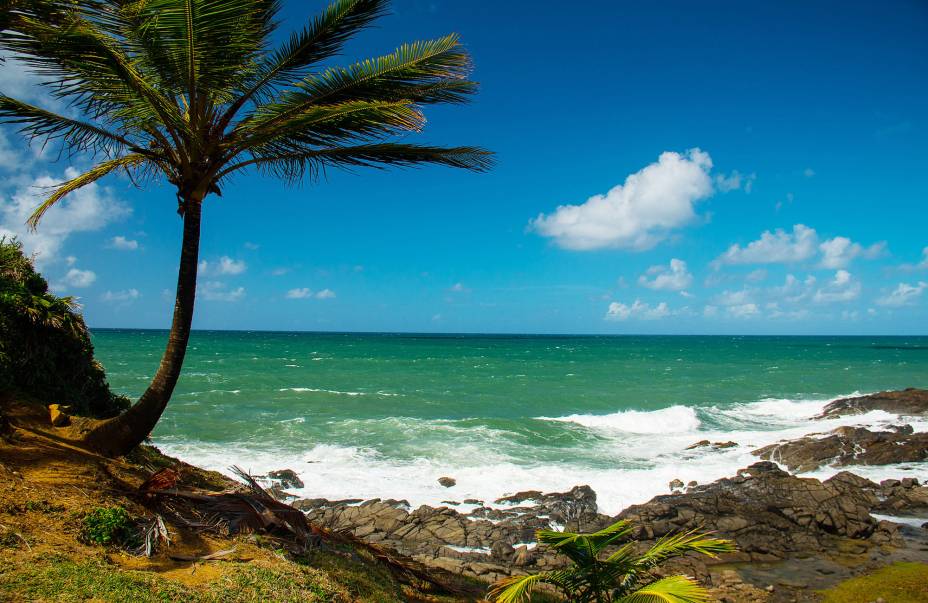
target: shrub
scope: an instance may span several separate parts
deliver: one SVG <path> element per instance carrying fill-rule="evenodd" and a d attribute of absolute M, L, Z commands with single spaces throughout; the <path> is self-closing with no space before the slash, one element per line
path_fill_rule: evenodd
<path fill-rule="evenodd" d="M 113 507 L 95 507 L 83 517 L 80 535 L 80 539 L 86 543 L 104 546 L 120 546 L 126 548 L 135 548 L 140 546 L 140 537 L 135 524 L 128 513 L 123 507 L 117 506 Z"/>
<path fill-rule="evenodd" d="M 49 292 L 47 282 L 34 268 L 32 261 L 23 255 L 21 243 L 0 237 L 0 391 L 15 391 L 49 404 L 53 402 L 68 406 L 71 413 L 102 418 L 114 416 L 129 406 L 129 400 L 110 391 L 102 366 L 94 360 L 89 333 L 74 300 L 69 297 L 58 297 Z"/>

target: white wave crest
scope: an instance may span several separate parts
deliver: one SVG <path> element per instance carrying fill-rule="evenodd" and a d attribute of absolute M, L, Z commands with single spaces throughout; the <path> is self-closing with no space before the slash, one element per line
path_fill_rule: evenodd
<path fill-rule="evenodd" d="M 588 428 L 641 434 L 680 433 L 696 431 L 701 425 L 694 408 L 681 405 L 676 405 L 670 407 L 652 411 L 627 410 L 605 415 L 577 414 L 561 417 L 537 417 L 541 420 L 574 423 Z"/>

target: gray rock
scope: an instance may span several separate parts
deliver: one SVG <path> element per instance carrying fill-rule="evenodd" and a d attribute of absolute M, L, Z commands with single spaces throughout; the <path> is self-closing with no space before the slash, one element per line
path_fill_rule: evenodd
<path fill-rule="evenodd" d="M 869 395 L 841 399 L 833 401 L 827 405 L 816 419 L 823 419 L 849 415 L 863 414 L 875 410 L 883 410 L 891 413 L 903 415 L 928 415 L 928 390 L 909 388 L 901 391 L 887 391 Z"/>
<path fill-rule="evenodd" d="M 456 485 L 456 479 L 449 477 L 440 477 L 437 481 L 441 486 L 448 488 L 452 487 Z"/>
<path fill-rule="evenodd" d="M 270 479 L 278 482 L 281 488 L 303 488 L 304 484 L 295 471 L 288 469 L 284 469 L 280 470 L 270 471 L 267 476 Z"/>

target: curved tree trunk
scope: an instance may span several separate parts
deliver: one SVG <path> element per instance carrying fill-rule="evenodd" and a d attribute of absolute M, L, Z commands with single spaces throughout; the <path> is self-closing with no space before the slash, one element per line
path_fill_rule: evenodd
<path fill-rule="evenodd" d="M 160 418 L 170 399 L 181 371 L 188 343 L 195 303 L 201 220 L 201 201 L 190 199 L 184 203 L 183 228 L 183 237 L 173 318 L 169 339 L 158 369 L 150 385 L 137 402 L 125 412 L 99 425 L 84 437 L 83 443 L 91 449 L 108 456 L 119 456 L 127 453 L 146 439 Z"/>

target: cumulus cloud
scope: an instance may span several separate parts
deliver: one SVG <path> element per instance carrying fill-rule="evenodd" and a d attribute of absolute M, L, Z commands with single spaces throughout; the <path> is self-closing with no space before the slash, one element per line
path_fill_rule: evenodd
<path fill-rule="evenodd" d="M 727 311 L 732 317 L 742 319 L 754 317 L 760 314 L 760 310 L 756 303 L 746 303 L 742 304 L 739 304 L 728 306 Z"/>
<path fill-rule="evenodd" d="M 609 304 L 605 318 L 606 320 L 615 321 L 624 321 L 630 319 L 656 320 L 669 316 L 671 312 L 666 302 L 661 302 L 654 307 L 637 299 L 630 306 L 619 302 L 613 302 Z"/>
<path fill-rule="evenodd" d="M 245 296 L 246 291 L 244 287 L 229 288 L 226 283 L 218 281 L 206 281 L 198 284 L 197 291 L 199 296 L 208 301 L 237 302 Z"/>
<path fill-rule="evenodd" d="M 846 237 L 839 236 L 822 242 L 819 246 L 822 256 L 820 265 L 824 268 L 834 269 L 847 267 L 855 258 L 860 257 L 867 259 L 874 259 L 883 254 L 886 248 L 886 242 L 876 243 L 866 248 Z"/>
<path fill-rule="evenodd" d="M 916 301 L 928 287 L 928 283 L 921 281 L 915 285 L 911 285 L 907 283 L 899 283 L 895 289 L 887 295 L 876 300 L 876 304 L 889 307 L 900 307 L 914 304 Z"/>
<path fill-rule="evenodd" d="M 64 278 L 65 283 L 69 286 L 77 288 L 86 288 L 93 284 L 96 280 L 96 274 L 90 270 L 83 270 L 72 268 L 66 274 Z"/>
<path fill-rule="evenodd" d="M 716 175 L 715 180 L 716 185 L 719 191 L 726 192 L 743 188 L 746 193 L 750 193 L 753 187 L 753 183 L 756 179 L 756 174 L 745 175 L 736 170 L 727 176 L 722 174 Z"/>
<path fill-rule="evenodd" d="M 113 249 L 122 250 L 137 250 L 139 246 L 138 240 L 129 239 L 121 235 L 111 238 L 108 246 Z"/>
<path fill-rule="evenodd" d="M 861 294 L 861 283 L 855 279 L 847 270 L 838 270 L 832 280 L 816 291 L 813 297 L 813 301 L 817 303 L 824 303 L 847 302 L 856 299 Z"/>
<path fill-rule="evenodd" d="M 131 289 L 116 291 L 106 291 L 101 297 L 102 300 L 106 302 L 129 302 L 137 299 L 142 296 L 137 289 L 131 287 Z"/>
<path fill-rule="evenodd" d="M 63 244 L 72 233 L 100 230 L 110 223 L 129 215 L 130 209 L 117 199 L 106 189 L 95 183 L 86 186 L 70 194 L 48 211 L 36 231 L 31 231 L 25 224 L 34 210 L 44 199 L 50 189 L 64 180 L 41 175 L 24 183 L 8 197 L 0 196 L 0 236 L 17 237 L 23 244 L 26 253 L 35 255 L 40 265 L 57 259 Z M 65 170 L 65 179 L 71 179 L 79 175 L 78 171 L 70 167 Z"/>
<path fill-rule="evenodd" d="M 712 266 L 717 269 L 724 265 L 749 264 L 790 264 L 802 262 L 821 254 L 820 267 L 830 269 L 846 268 L 855 258 L 874 259 L 886 253 L 886 242 L 881 242 L 865 247 L 846 237 L 838 236 L 821 242 L 815 229 L 796 223 L 791 232 L 781 229 L 763 231 L 759 239 L 742 246 L 734 243 L 721 255 L 712 262 Z"/>
<path fill-rule="evenodd" d="M 234 260 L 228 256 L 223 256 L 214 262 L 209 262 L 205 260 L 201 261 L 198 269 L 200 274 L 217 276 L 224 275 L 237 275 L 246 271 L 247 267 L 245 260 Z"/>
<path fill-rule="evenodd" d="M 665 152 L 653 163 L 626 178 L 623 184 L 617 185 L 605 194 L 595 195 L 580 205 L 562 205 L 549 215 L 541 214 L 530 223 L 530 227 L 542 236 L 551 237 L 562 248 L 574 250 L 589 250 L 607 248 L 620 248 L 638 250 L 651 248 L 665 238 L 671 230 L 685 226 L 696 218 L 695 203 L 713 194 L 714 189 L 711 175 L 712 161 L 709 154 L 697 149 L 692 149 L 684 153 Z"/>
<path fill-rule="evenodd" d="M 716 259 L 712 264 L 716 267 L 723 265 L 744 264 L 796 263 L 806 260 L 815 255 L 817 248 L 818 238 L 815 230 L 804 225 L 798 224 L 793 227 L 792 232 L 787 232 L 782 229 L 763 232 L 758 240 L 753 241 L 743 247 L 737 244 L 731 245 L 728 250 Z"/>
<path fill-rule="evenodd" d="M 305 299 L 309 298 L 324 299 L 328 299 L 335 298 L 336 296 L 335 292 L 327 288 L 315 293 L 309 288 L 296 288 L 289 290 L 286 294 L 286 299 Z"/>
<path fill-rule="evenodd" d="M 928 270 L 928 247 L 924 247 L 922 251 L 922 257 L 921 261 L 915 264 L 904 264 L 899 267 L 901 270 L 908 271 L 924 270 Z"/>
<path fill-rule="evenodd" d="M 639 284 L 645 287 L 656 290 L 661 290 L 682 291 L 689 287 L 693 282 L 693 278 L 687 269 L 687 265 L 685 261 L 675 258 L 670 260 L 669 266 L 657 265 L 651 267 L 647 270 L 646 274 L 639 277 Z"/>

